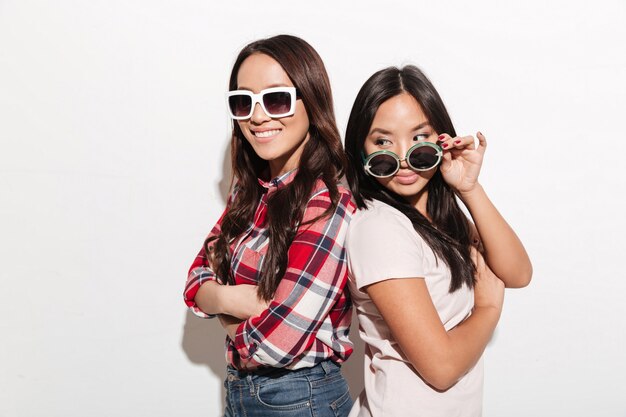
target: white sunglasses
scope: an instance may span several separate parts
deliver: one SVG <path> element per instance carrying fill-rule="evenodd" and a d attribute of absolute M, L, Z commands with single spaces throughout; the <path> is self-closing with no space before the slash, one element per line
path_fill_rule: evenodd
<path fill-rule="evenodd" d="M 276 87 L 265 89 L 256 94 L 248 90 L 236 90 L 227 92 L 227 105 L 231 119 L 242 120 L 250 118 L 253 114 L 256 103 L 259 103 L 264 112 L 269 116 L 273 118 L 285 117 L 294 114 L 297 95 L 296 87 L 288 87 Z"/>

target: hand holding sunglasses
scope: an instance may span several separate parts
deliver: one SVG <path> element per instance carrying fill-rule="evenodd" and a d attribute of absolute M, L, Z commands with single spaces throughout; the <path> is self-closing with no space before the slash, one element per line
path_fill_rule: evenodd
<path fill-rule="evenodd" d="M 437 166 L 441 161 L 443 153 L 442 149 L 439 145 L 429 142 L 420 142 L 410 148 L 402 159 L 395 153 L 387 150 L 383 150 L 375 152 L 364 158 L 364 170 L 371 176 L 379 178 L 386 178 L 395 175 L 399 170 L 402 161 L 406 161 L 408 166 L 415 171 L 427 171 Z"/>
<path fill-rule="evenodd" d="M 289 87 L 285 86 L 265 89 L 256 94 L 248 90 L 236 90 L 227 92 L 227 103 L 230 117 L 235 120 L 244 120 L 250 118 L 254 111 L 256 104 L 259 103 L 264 112 L 271 118 L 279 118 L 293 115 L 295 111 L 297 92 L 295 87 Z"/>
<path fill-rule="evenodd" d="M 439 136 L 439 140 L 446 152 L 441 165 L 441 172 L 445 181 L 458 192 L 462 194 L 472 191 L 478 183 L 478 179 L 482 165 L 483 159 L 487 144 L 485 136 L 481 132 L 477 132 L 478 143 L 476 147 L 475 138 L 472 135 L 452 137 L 446 133 Z"/>

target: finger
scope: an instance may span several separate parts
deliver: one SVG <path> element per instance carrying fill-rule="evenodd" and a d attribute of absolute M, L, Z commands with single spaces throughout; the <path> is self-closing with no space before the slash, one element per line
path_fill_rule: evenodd
<path fill-rule="evenodd" d="M 438 137 L 438 144 L 444 149 L 450 149 L 452 146 L 452 137 L 445 133 L 444 134 L 440 134 Z"/>
<path fill-rule="evenodd" d="M 452 165 L 452 154 L 449 152 L 443 152 L 442 157 L 442 159 L 440 167 L 440 172 L 444 173 L 451 169 Z"/>
<path fill-rule="evenodd" d="M 478 144 L 477 150 L 482 154 L 484 154 L 485 151 L 487 146 L 487 142 L 485 136 L 480 132 L 481 131 L 477 132 Z"/>
<path fill-rule="evenodd" d="M 469 136 L 457 137 L 453 139 L 453 146 L 457 149 L 467 149 L 471 150 L 475 149 L 475 144 L 474 137 L 470 135 Z"/>

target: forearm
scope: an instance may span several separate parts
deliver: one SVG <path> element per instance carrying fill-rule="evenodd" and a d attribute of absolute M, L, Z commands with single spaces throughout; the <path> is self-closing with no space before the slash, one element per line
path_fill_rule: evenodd
<path fill-rule="evenodd" d="M 445 353 L 448 358 L 440 358 L 439 364 L 444 366 L 444 371 L 440 373 L 445 385 L 451 386 L 470 370 L 478 362 L 491 338 L 500 318 L 501 310 L 494 307 L 476 307 L 469 318 L 448 332 L 448 344 Z"/>
<path fill-rule="evenodd" d="M 257 287 L 256 285 L 243 284 L 239 285 L 221 285 L 214 281 L 203 283 L 199 289 L 195 297 L 195 301 L 202 311 L 208 314 L 222 314 L 229 315 L 242 320 L 261 314 L 268 307 L 268 303 L 258 298 Z"/>
<path fill-rule="evenodd" d="M 223 292 L 225 286 L 222 285 L 214 281 L 209 281 L 200 286 L 194 298 L 196 304 L 205 313 L 213 315 L 218 314 L 227 314 L 224 310 L 223 302 L 225 299 Z"/>
<path fill-rule="evenodd" d="M 499 319 L 500 311 L 495 308 L 477 308 L 469 318 L 454 328 L 440 336 L 435 336 L 422 351 L 415 356 L 415 352 L 411 352 L 410 348 L 404 349 L 413 365 L 423 378 L 436 389 L 444 391 L 451 387 L 470 370 L 474 367 L 480 358 L 491 337 Z"/>
<path fill-rule="evenodd" d="M 493 305 L 477 306 L 471 316 L 450 331 L 446 331 L 436 310 L 424 280 L 418 278 L 412 279 L 404 278 L 382 281 L 366 287 L 366 291 L 378 309 L 405 355 L 424 380 L 439 390 L 446 390 L 453 385 L 476 364 L 488 342 L 499 320 L 501 309 L 496 299 Z M 502 282 L 499 290 L 503 292 Z"/>
<path fill-rule="evenodd" d="M 470 317 L 446 333 L 446 341 L 441 345 L 443 349 L 433 355 L 439 363 L 444 365 L 444 369 L 439 369 L 439 375 L 442 380 L 437 381 L 445 387 L 449 387 L 470 370 L 480 358 L 496 327 L 502 311 L 504 291 L 504 283 L 496 277 L 486 264 L 483 257 L 479 253 L 474 251 L 476 270 L 474 289 L 474 308 Z"/>
<path fill-rule="evenodd" d="M 487 263 L 494 273 L 504 282 L 506 287 L 524 287 L 530 282 L 532 275 L 532 266 L 526 250 L 518 237 L 490 200 L 481 185 L 477 185 L 471 192 L 459 194 L 461 199 L 468 209 L 477 228 L 484 250 L 484 256 Z"/>

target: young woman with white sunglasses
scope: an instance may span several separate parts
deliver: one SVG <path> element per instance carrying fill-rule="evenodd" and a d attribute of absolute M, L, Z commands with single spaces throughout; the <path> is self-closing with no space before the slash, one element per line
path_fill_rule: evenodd
<path fill-rule="evenodd" d="M 228 373 L 225 385 L 227 392 L 225 416 L 346 416 L 352 404 L 347 385 L 340 371 L 340 365 L 353 351 L 348 337 L 352 306 L 346 293 L 347 271 L 344 243 L 348 225 L 355 208 L 349 190 L 337 183 L 345 168 L 345 158 L 335 121 L 329 80 L 321 58 L 310 45 L 297 37 L 281 35 L 251 43 L 239 53 L 231 73 L 227 104 L 233 122 L 232 147 L 232 164 L 235 179 L 226 209 L 190 268 L 184 295 L 187 305 L 200 317 L 218 317 L 226 332 Z"/>
<path fill-rule="evenodd" d="M 359 210 L 350 224 L 347 241 L 351 293 L 359 319 L 360 334 L 366 344 L 365 371 L 365 388 L 352 409 L 351 416 L 429 416 L 480 416 L 482 407 L 482 354 L 500 317 L 505 287 L 523 287 L 529 283 L 532 273 L 531 263 L 521 242 L 490 201 L 478 180 L 486 145 L 485 137 L 478 132 L 478 147 L 472 136 L 458 137 L 442 100 L 428 78 L 413 65 L 400 69 L 392 67 L 377 72 L 362 87 L 353 106 L 346 132 L 346 150 L 349 160 L 348 179 Z M 459 207 L 457 197 L 465 204 L 474 222 L 470 223 Z"/>

